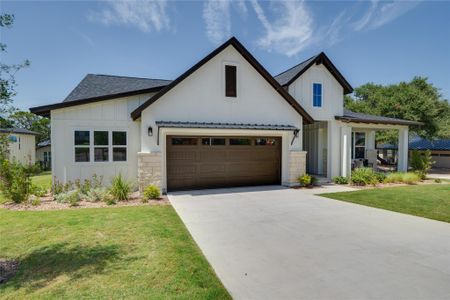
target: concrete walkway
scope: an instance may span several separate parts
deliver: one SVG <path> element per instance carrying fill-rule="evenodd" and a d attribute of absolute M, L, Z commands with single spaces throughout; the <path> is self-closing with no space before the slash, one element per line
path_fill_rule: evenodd
<path fill-rule="evenodd" d="M 315 193 L 349 189 L 341 187 L 329 187 L 324 189 L 299 190 L 271 187 L 224 189 L 173 193 L 168 197 L 195 240 L 234 299 L 450 299 L 450 224 L 315 196 Z"/>

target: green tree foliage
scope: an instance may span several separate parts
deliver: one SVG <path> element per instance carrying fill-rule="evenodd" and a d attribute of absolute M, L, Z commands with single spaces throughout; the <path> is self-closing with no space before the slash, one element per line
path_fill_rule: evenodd
<path fill-rule="evenodd" d="M 431 151 L 430 150 L 422 151 L 414 150 L 412 153 L 411 160 L 410 164 L 412 169 L 419 175 L 421 179 L 425 179 L 427 174 L 432 167 L 434 163 L 434 161 L 432 161 Z"/>
<path fill-rule="evenodd" d="M 409 82 L 402 82 L 385 86 L 372 83 L 368 83 L 356 88 L 353 95 L 345 97 L 345 107 L 353 111 L 358 112 L 417 121 L 423 122 L 424 125 L 410 127 L 411 132 L 425 138 L 447 137 L 450 136 L 450 104 L 441 94 L 438 89 L 424 77 L 415 77 Z M 396 133 L 389 133 L 379 136 L 380 140 L 388 142 L 397 142 L 397 137 Z"/>
<path fill-rule="evenodd" d="M 27 60 L 20 64 L 14 64 L 10 65 L 6 64 L 2 60 L 0 63 L 0 123 L 6 122 L 5 115 L 9 113 L 14 110 L 12 103 L 13 102 L 12 98 L 16 95 L 15 86 L 16 86 L 15 77 L 16 72 L 24 67 L 29 66 L 30 62 Z M 8 14 L 0 15 L 0 28 L 9 28 L 13 26 L 14 20 L 14 15 Z M 0 43 L 0 54 L 7 51 L 7 45 L 3 43 Z"/>
<path fill-rule="evenodd" d="M 8 119 L 13 127 L 23 128 L 34 131 L 39 133 L 36 139 L 36 143 L 50 139 L 50 121 L 48 118 L 44 118 L 29 112 L 23 111 L 16 111 L 10 115 Z"/>

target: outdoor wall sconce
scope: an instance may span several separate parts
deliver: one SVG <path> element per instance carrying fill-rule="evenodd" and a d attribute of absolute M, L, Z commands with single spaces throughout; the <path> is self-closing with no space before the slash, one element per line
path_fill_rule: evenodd
<path fill-rule="evenodd" d="M 153 136 L 153 129 L 150 125 L 150 127 L 148 127 L 148 136 Z"/>
<path fill-rule="evenodd" d="M 299 133 L 299 129 L 295 129 L 293 132 L 293 137 L 291 142 L 291 146 L 293 144 L 294 140 L 298 137 Z"/>

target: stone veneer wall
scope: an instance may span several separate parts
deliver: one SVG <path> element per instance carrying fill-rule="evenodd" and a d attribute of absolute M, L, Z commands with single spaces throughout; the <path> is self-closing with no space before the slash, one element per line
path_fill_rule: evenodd
<path fill-rule="evenodd" d="M 288 180 L 288 185 L 292 186 L 298 184 L 297 178 L 301 175 L 305 174 L 306 172 L 306 151 L 290 151 L 289 153 Z"/>
<path fill-rule="evenodd" d="M 138 179 L 139 191 L 142 192 L 145 187 L 151 184 L 155 185 L 161 189 L 162 187 L 162 156 L 160 152 L 147 153 L 139 152 L 138 155 Z"/>

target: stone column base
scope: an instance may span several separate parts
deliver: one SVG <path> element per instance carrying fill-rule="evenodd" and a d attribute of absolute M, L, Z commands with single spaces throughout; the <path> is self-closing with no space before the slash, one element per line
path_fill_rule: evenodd
<path fill-rule="evenodd" d="M 287 180 L 286 185 L 291 186 L 295 186 L 299 184 L 298 181 L 298 177 L 305 174 L 306 172 L 306 156 L 307 152 L 305 151 L 291 151 L 289 152 L 288 161 L 288 176 Z"/>
<path fill-rule="evenodd" d="M 162 191 L 162 156 L 160 152 L 147 153 L 139 152 L 138 155 L 138 178 L 139 192 L 141 193 L 147 186 L 152 184 L 156 186 Z"/>

